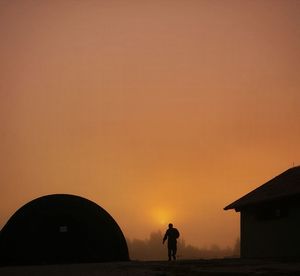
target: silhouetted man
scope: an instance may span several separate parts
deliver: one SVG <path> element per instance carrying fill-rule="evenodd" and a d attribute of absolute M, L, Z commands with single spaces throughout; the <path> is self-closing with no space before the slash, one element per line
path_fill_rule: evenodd
<path fill-rule="evenodd" d="M 169 261 L 171 261 L 171 258 L 172 256 L 174 260 L 176 260 L 177 246 L 177 240 L 179 237 L 179 231 L 175 228 L 173 228 L 173 224 L 171 223 L 170 222 L 169 227 L 166 232 L 163 239 L 163 245 L 165 241 L 168 240 L 168 253 Z"/>

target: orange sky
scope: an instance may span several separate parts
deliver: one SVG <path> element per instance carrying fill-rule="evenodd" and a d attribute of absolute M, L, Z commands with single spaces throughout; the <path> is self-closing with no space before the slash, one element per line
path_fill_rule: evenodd
<path fill-rule="evenodd" d="M 0 5 L 0 151 L 0 203 L 0 228 L 16 209 L 36 197 L 52 193 L 69 193 L 83 196 L 98 203 L 114 217 L 128 238 L 145 238 L 153 231 L 164 229 L 170 220 L 180 229 L 185 242 L 200 246 L 216 243 L 222 246 L 232 245 L 239 234 L 239 214 L 222 211 L 224 206 L 295 164 L 300 164 L 300 113 L 300 16 L 300 1 L 220 0 L 103 1 L 19 1 L 1 0 Z"/>

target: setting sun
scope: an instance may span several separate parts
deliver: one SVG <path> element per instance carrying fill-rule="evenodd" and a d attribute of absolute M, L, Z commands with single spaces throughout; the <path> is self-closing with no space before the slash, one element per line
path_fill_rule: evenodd
<path fill-rule="evenodd" d="M 174 217 L 171 213 L 167 208 L 154 208 L 152 212 L 152 218 L 155 224 L 160 227 L 165 226 L 166 226 L 171 222 L 173 221 Z"/>

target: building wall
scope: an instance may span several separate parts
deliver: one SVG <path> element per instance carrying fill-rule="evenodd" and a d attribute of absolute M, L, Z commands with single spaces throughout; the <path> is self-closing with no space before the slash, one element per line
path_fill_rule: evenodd
<path fill-rule="evenodd" d="M 269 206 L 260 206 L 259 208 L 241 211 L 241 257 L 249 258 L 288 257 L 300 257 L 300 203 L 295 203 Z"/>

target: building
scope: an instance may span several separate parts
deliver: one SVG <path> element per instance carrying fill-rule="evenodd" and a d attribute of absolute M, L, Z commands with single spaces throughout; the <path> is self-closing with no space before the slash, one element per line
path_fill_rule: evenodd
<path fill-rule="evenodd" d="M 224 208 L 224 210 L 235 209 L 235 211 L 240 212 L 241 257 L 252 258 L 273 258 L 282 257 L 286 258 L 293 257 L 300 257 L 300 166 L 289 169 Z"/>
<path fill-rule="evenodd" d="M 19 209 L 9 220 L 1 231 L 0 238 L 0 264 L 43 264 L 54 263 L 85 262 L 128 261 L 129 257 L 127 245 L 126 241 L 120 228 L 111 216 L 102 208 L 93 202 L 78 196 L 63 194 L 58 194 L 40 197 L 28 203 Z"/>

